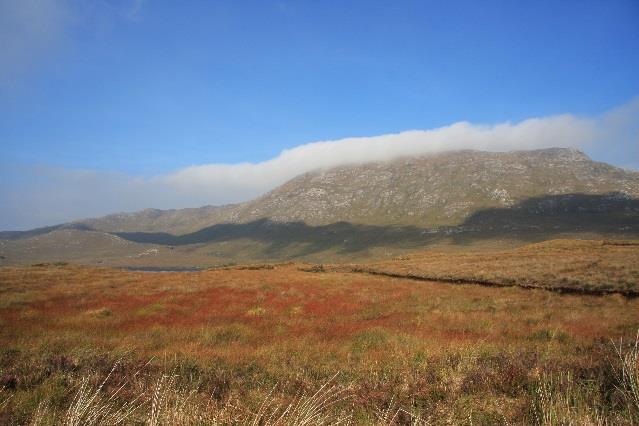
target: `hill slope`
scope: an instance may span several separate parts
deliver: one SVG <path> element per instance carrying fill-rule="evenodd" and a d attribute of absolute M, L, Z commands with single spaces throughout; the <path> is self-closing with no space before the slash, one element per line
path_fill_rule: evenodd
<path fill-rule="evenodd" d="M 264 217 L 280 222 L 302 221 L 311 225 L 323 225 L 340 221 L 377 225 L 400 224 L 424 227 L 460 224 L 473 213 L 483 209 L 510 207 L 533 197 L 564 194 L 603 194 L 617 192 L 630 198 L 639 198 L 639 173 L 630 172 L 602 163 L 593 162 L 582 152 L 569 149 L 546 149 L 546 150 L 497 153 L 470 151 L 453 152 L 430 156 L 402 159 L 386 163 L 377 163 L 343 167 L 305 174 L 290 181 L 260 198 L 241 206 L 230 216 L 236 221 L 245 222 Z"/>
<path fill-rule="evenodd" d="M 220 207 L 204 207 L 196 209 L 160 210 L 149 209 L 136 213 L 114 215 L 77 222 L 95 229 L 110 232 L 166 232 L 174 234 L 183 234 L 221 223 L 247 223 L 264 218 L 283 223 L 300 221 L 310 225 L 325 225 L 338 222 L 378 225 L 398 224 L 425 227 L 459 225 L 474 213 L 482 209 L 510 207 L 534 197 L 553 196 L 564 194 L 601 194 L 620 193 L 620 197 L 639 198 L 639 174 L 592 161 L 580 151 L 558 148 L 533 151 L 520 151 L 501 153 L 463 151 L 396 160 L 390 162 L 345 166 L 308 173 L 295 178 L 261 197 L 245 203 Z"/>
<path fill-rule="evenodd" d="M 639 236 L 639 174 L 593 161 L 580 151 L 556 148 L 543 150 L 500 153 L 462 151 L 376 163 L 345 166 L 308 173 L 297 177 L 255 200 L 235 205 L 163 211 L 151 209 L 129 214 L 118 214 L 25 232 L 0 233 L 0 256 L 17 260 L 34 258 L 25 253 L 38 253 L 37 259 L 47 259 L 47 255 L 74 260 L 80 246 L 83 261 L 99 251 L 101 258 L 128 260 L 155 247 L 174 263 L 208 264 L 225 260 L 263 260 L 302 257 L 320 260 L 326 257 L 375 256 L 420 247 L 444 241 L 459 244 L 488 238 L 512 240 L 538 241 L 549 237 L 578 235 L 635 238 Z M 96 244 L 96 233 L 116 236 L 134 245 Z M 73 230 L 75 252 L 63 237 Z"/>

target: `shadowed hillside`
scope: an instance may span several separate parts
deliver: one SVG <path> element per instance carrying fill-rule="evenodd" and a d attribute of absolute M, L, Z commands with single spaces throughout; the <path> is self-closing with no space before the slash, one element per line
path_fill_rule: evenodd
<path fill-rule="evenodd" d="M 93 230 L 91 227 L 83 223 L 71 223 L 69 224 L 63 224 L 46 227 L 37 228 L 26 231 L 4 231 L 0 232 L 0 240 L 14 240 L 25 239 L 47 234 L 59 230 L 72 230 L 89 231 Z"/>
<path fill-rule="evenodd" d="M 173 266 L 238 261 L 287 259 L 311 256 L 316 260 L 386 255 L 436 244 L 466 245 L 484 241 L 497 241 L 511 245 L 557 237 L 632 238 L 639 234 L 639 174 L 593 161 L 580 151 L 556 148 L 552 149 L 498 153 L 470 151 L 451 152 L 384 162 L 345 166 L 308 173 L 297 177 L 255 200 L 235 205 L 176 210 L 149 209 L 129 214 L 118 214 L 28 231 L 0 233 L 0 263 L 56 260 L 90 262 L 103 261 L 122 263 L 132 259 L 162 258 Z"/>
<path fill-rule="evenodd" d="M 14 235 L 12 240 L 0 241 L 0 256 L 12 259 L 24 258 L 28 261 L 58 260 L 87 262 L 93 259 L 150 259 L 159 257 L 172 266 L 183 264 L 207 264 L 237 260 L 279 260 L 305 258 L 320 261 L 324 258 L 331 261 L 357 259 L 367 256 L 376 257 L 390 250 L 403 252 L 443 244 L 463 246 L 484 241 L 493 242 L 504 240 L 521 243 L 577 236 L 609 238 L 639 238 L 639 200 L 620 193 L 611 193 L 602 195 L 570 194 L 535 197 L 505 208 L 491 208 L 478 211 L 458 226 L 422 227 L 406 225 L 371 225 L 343 222 L 313 226 L 300 222 L 282 223 L 265 218 L 246 223 L 231 223 L 217 224 L 189 233 L 178 235 L 165 232 L 102 232 L 81 227 L 73 228 L 57 227 L 21 235 Z M 31 256 L 35 249 L 38 255 Z"/>
<path fill-rule="evenodd" d="M 531 198 L 508 208 L 491 208 L 478 211 L 465 220 L 463 224 L 454 230 L 459 233 L 456 242 L 461 243 L 470 239 L 509 234 L 514 235 L 523 240 L 539 240 L 540 235 L 551 237 L 558 234 L 568 232 L 573 233 L 586 232 L 611 236 L 618 235 L 630 238 L 639 235 L 639 200 L 620 193 L 611 193 L 602 195 L 578 194 L 565 194 Z"/>
<path fill-rule="evenodd" d="M 310 226 L 301 222 L 280 223 L 265 219 L 243 224 L 221 224 L 208 227 L 196 232 L 182 235 L 174 235 L 167 233 L 114 233 L 119 237 L 132 242 L 170 246 L 181 246 L 195 244 L 210 244 L 246 240 L 258 241 L 264 244 L 263 256 L 280 259 L 299 257 L 329 251 L 348 255 L 376 247 L 401 248 L 407 250 L 426 247 L 452 235 L 456 244 L 465 244 L 474 240 L 495 238 L 507 236 L 524 241 L 538 241 L 569 233 L 585 232 L 612 237 L 618 236 L 632 238 L 639 236 L 639 201 L 616 193 L 601 195 L 573 194 L 532 198 L 509 208 L 483 210 L 474 214 L 459 227 L 421 228 L 413 226 L 383 226 L 352 224 L 344 222 L 319 226 Z"/>

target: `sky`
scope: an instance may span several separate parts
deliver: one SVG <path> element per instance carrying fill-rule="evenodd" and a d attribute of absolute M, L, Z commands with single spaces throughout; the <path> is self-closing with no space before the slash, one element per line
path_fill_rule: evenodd
<path fill-rule="evenodd" d="M 635 0 L 526 1 L 317 1 L 19 0 L 0 0 L 0 230 L 17 230 L 142 208 L 178 208 L 241 202 L 260 195 L 300 173 L 318 168 L 456 149 L 513 150 L 562 146 L 579 148 L 596 160 L 639 171 L 639 2 Z"/>

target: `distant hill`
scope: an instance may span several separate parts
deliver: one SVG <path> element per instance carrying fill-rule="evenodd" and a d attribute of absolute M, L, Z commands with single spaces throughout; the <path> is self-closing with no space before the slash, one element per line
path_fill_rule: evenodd
<path fill-rule="evenodd" d="M 615 238 L 636 238 L 639 234 L 639 173 L 592 161 L 583 153 L 574 149 L 555 148 L 542 150 L 499 153 L 471 151 L 459 151 L 374 163 L 345 166 L 303 174 L 252 201 L 233 205 L 174 210 L 149 209 L 134 213 L 117 214 L 23 232 L 1 232 L 0 238 L 0 262 L 56 258 L 91 262 L 99 257 L 109 263 L 146 262 L 153 258 L 159 262 L 210 264 L 235 260 L 306 258 L 341 258 L 376 256 L 436 244 L 463 244 L 483 240 L 531 241 L 562 235 L 602 235 Z M 87 239 L 72 252 L 67 240 L 71 232 L 76 241 Z M 95 240 L 99 233 L 119 238 Z M 157 250 L 138 257 L 145 250 Z"/>

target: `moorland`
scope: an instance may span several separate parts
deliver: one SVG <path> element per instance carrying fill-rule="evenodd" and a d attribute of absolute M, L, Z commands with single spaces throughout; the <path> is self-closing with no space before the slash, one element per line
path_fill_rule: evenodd
<path fill-rule="evenodd" d="M 637 331 L 639 327 L 639 245 L 632 241 L 552 241 L 518 248 L 476 252 L 426 250 L 391 259 L 354 264 L 269 263 L 228 266 L 193 272 L 145 272 L 61 263 L 6 266 L 0 270 L 0 423 L 14 424 L 444 424 L 632 424 L 639 421 Z"/>

